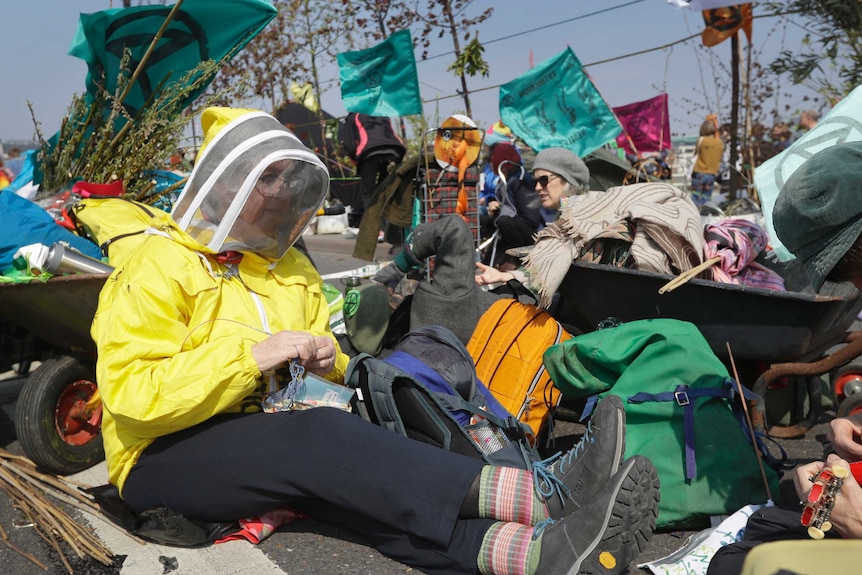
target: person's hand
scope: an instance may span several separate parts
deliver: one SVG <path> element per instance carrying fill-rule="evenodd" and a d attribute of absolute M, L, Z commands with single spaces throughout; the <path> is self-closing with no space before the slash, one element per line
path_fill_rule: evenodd
<path fill-rule="evenodd" d="M 816 476 L 826 465 L 823 461 L 815 461 L 795 468 L 793 478 L 794 486 L 800 501 L 806 501 L 808 495 L 813 485 L 809 478 Z"/>
<path fill-rule="evenodd" d="M 837 497 L 829 519 L 837 533 L 846 538 L 862 538 L 862 490 L 852 474 L 847 461 L 834 454 L 830 454 L 825 462 L 814 462 L 798 467 L 794 475 L 794 484 L 800 501 L 806 501 L 813 484 L 810 480 L 825 467 L 833 468 L 837 466 L 843 467 L 847 470 L 848 474 Z"/>
<path fill-rule="evenodd" d="M 383 285 L 390 289 L 394 289 L 401 281 L 405 277 L 405 272 L 403 272 L 398 268 L 394 262 L 392 262 L 379 270 L 371 279 L 375 282 Z"/>
<path fill-rule="evenodd" d="M 252 355 L 262 374 L 278 368 L 291 359 L 296 359 L 305 368 L 319 375 L 326 375 L 335 365 L 335 347 L 332 339 L 324 336 L 314 336 L 308 332 L 283 330 L 272 335 L 251 347 Z"/>
<path fill-rule="evenodd" d="M 496 200 L 492 200 L 488 202 L 488 208 L 489 212 L 494 212 L 498 211 L 500 207 L 500 203 Z"/>
<path fill-rule="evenodd" d="M 493 267 L 477 262 L 475 263 L 476 267 L 482 272 L 475 276 L 475 283 L 480 286 L 493 284 L 496 283 L 504 283 L 515 278 L 511 272 L 503 272 Z"/>
<path fill-rule="evenodd" d="M 862 460 L 862 414 L 855 414 L 850 416 L 833 419 L 830 423 L 830 427 L 827 433 L 827 438 L 837 454 L 848 461 L 857 461 Z"/>

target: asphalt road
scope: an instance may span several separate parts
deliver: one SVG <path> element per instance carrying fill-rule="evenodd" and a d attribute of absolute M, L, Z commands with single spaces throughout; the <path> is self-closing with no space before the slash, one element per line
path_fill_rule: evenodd
<path fill-rule="evenodd" d="M 91 575 L 118 574 L 230 575 L 273 573 L 320 575 L 392 575 L 418 572 L 382 556 L 362 543 L 361 539 L 353 534 L 313 520 L 304 520 L 287 525 L 256 547 L 243 541 L 191 550 L 163 547 L 135 542 L 99 519 L 72 511 L 79 520 L 93 527 L 98 535 L 115 553 L 113 565 L 105 566 L 95 561 L 78 559 L 68 552 L 74 573 Z M 0 494 L 0 524 L 7 536 L 0 530 L 0 539 L 8 539 L 9 546 L 0 541 L 0 572 L 18 575 L 57 574 L 68 572 L 52 549 L 44 542 L 4 495 Z M 337 277 L 343 272 L 369 264 L 352 258 L 353 241 L 345 236 L 325 236 L 306 236 L 306 243 L 321 274 Z M 8 379 L 7 373 L 5 381 L 0 374 L 0 447 L 15 453 L 21 453 L 14 435 L 14 401 L 23 382 Z M 666 532 L 655 534 L 642 554 L 630 567 L 630 573 L 641 573 L 636 564 L 665 556 L 679 548 L 692 532 Z M 821 456 L 822 448 L 814 436 L 825 431 L 825 423 L 821 422 L 802 438 L 778 441 L 788 453 L 790 463 L 806 462 Z M 556 427 L 558 449 L 563 449 L 575 443 L 583 432 L 583 426 L 560 420 Z M 76 476 L 78 480 L 91 485 L 105 483 L 106 477 L 103 464 Z M 782 494 L 795 501 L 789 477 L 782 480 Z M 379 244 L 376 256 L 381 261 L 388 260 L 388 244 Z M 22 554 L 27 554 L 48 568 L 43 569 Z M 336 278 L 331 282 L 340 285 Z"/>

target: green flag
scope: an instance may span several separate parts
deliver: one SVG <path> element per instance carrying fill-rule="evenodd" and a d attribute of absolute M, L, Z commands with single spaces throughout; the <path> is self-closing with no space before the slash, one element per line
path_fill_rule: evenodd
<path fill-rule="evenodd" d="M 366 50 L 340 53 L 337 57 L 340 73 L 341 90 L 343 103 L 348 111 L 374 116 L 404 116 L 423 113 L 412 40 L 409 28 L 395 33 L 379 44 Z"/>
<path fill-rule="evenodd" d="M 238 51 L 261 31 L 278 13 L 269 0 L 219 0 L 216 8 L 211 0 L 185 0 L 176 13 L 148 58 L 129 94 L 125 98 L 123 103 L 132 118 L 153 97 L 157 90 L 177 80 L 205 60 L 218 60 Z M 88 95 L 96 94 L 101 69 L 105 71 L 106 90 L 111 94 L 115 93 L 120 62 L 125 48 L 131 49 L 130 67 L 134 71 L 174 6 L 146 5 L 128 8 L 109 9 L 91 14 L 81 14 L 77 33 L 68 53 L 85 61 L 89 67 L 86 84 Z M 207 86 L 202 86 L 198 92 L 187 99 L 189 103 Z"/>
<path fill-rule="evenodd" d="M 623 130 L 614 115 L 595 87 L 571 49 L 567 49 L 560 54 L 547 60 L 519 77 L 500 87 L 500 112 L 502 121 L 508 126 L 533 149 L 538 151 L 551 147 L 565 148 L 583 157 L 615 138 Z"/>

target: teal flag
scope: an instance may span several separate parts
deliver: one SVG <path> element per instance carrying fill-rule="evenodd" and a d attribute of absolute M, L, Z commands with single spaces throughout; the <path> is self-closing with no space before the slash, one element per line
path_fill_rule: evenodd
<path fill-rule="evenodd" d="M 347 111 L 374 116 L 404 116 L 423 113 L 415 59 L 410 31 L 406 29 L 395 33 L 379 44 L 366 50 L 346 52 L 337 55 L 340 74 L 342 100 Z"/>
<path fill-rule="evenodd" d="M 582 157 L 615 139 L 622 129 L 616 118 L 591 81 L 571 48 L 567 49 L 560 54 L 547 60 L 519 77 L 501 86 L 500 91 L 500 112 L 502 121 L 519 137 L 536 151 L 551 147 L 563 147 Z"/>
<path fill-rule="evenodd" d="M 153 98 L 157 91 L 176 81 L 205 60 L 220 60 L 226 56 L 235 54 L 260 32 L 277 14 L 275 7 L 268 0 L 220 0 L 217 5 L 210 0 L 185 0 L 159 40 L 123 104 L 132 117 Z M 96 82 L 101 80 L 101 70 L 105 71 L 106 89 L 111 94 L 115 93 L 120 62 L 125 47 L 131 50 L 130 73 L 136 69 L 157 33 L 164 23 L 173 6 L 146 5 L 128 8 L 111 9 L 90 14 L 81 14 L 77 33 L 68 53 L 85 61 L 88 66 L 86 85 L 88 94 L 93 95 L 97 89 Z M 202 86 L 199 91 L 188 98 L 189 105 L 207 86 Z"/>

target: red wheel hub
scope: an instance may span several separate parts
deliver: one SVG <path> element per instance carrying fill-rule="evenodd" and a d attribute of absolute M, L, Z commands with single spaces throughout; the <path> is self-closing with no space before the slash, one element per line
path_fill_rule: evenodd
<path fill-rule="evenodd" d="M 846 398 L 845 388 L 849 385 L 853 387 L 858 387 L 862 386 L 862 374 L 855 372 L 847 372 L 838 377 L 834 384 L 835 395 L 840 401 Z"/>
<path fill-rule="evenodd" d="M 87 410 L 87 404 L 96 393 L 97 387 L 95 383 L 85 380 L 77 380 L 64 388 L 58 400 L 55 415 L 55 423 L 58 434 L 66 444 L 78 446 L 85 445 L 99 434 L 101 425 L 102 407 L 100 403 L 95 409 Z"/>

